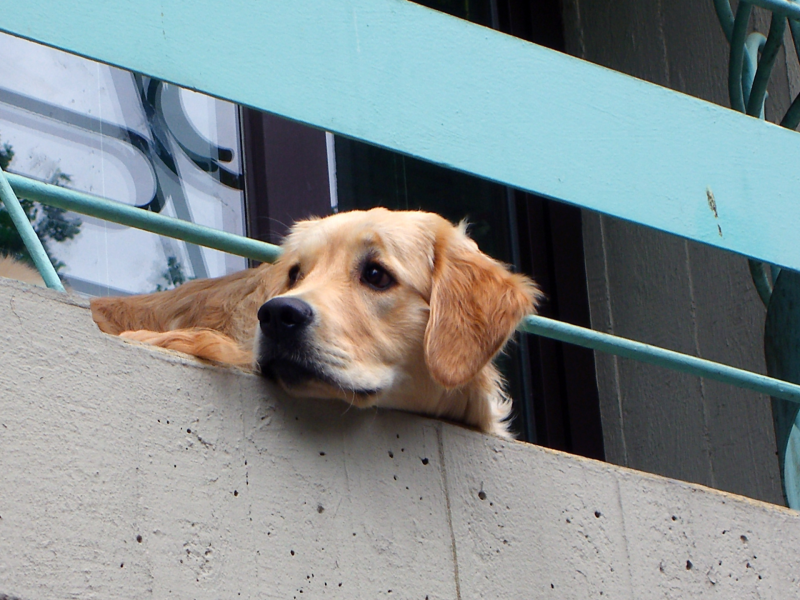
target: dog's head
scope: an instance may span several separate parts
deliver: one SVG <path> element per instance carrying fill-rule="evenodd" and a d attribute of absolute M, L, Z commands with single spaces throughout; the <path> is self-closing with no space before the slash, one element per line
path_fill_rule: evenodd
<path fill-rule="evenodd" d="M 539 292 L 528 278 L 510 273 L 502 265 L 480 252 L 464 231 L 434 213 L 375 210 L 344 213 L 296 224 L 284 244 L 284 254 L 270 270 L 270 280 L 279 281 L 277 294 L 259 308 L 255 347 L 256 359 L 261 372 L 296 396 L 338 398 L 360 407 L 377 406 L 396 408 L 453 419 L 484 430 L 504 435 L 509 408 L 491 360 L 501 349 L 522 317 L 534 309 Z"/>

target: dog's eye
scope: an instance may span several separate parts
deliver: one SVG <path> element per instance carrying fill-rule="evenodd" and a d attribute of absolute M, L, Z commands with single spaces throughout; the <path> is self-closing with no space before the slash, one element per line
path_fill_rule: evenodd
<path fill-rule="evenodd" d="M 290 287 L 295 285 L 300 278 L 300 265 L 295 265 L 288 271 L 288 279 Z"/>
<path fill-rule="evenodd" d="M 374 262 L 368 262 L 364 267 L 361 276 L 361 282 L 377 290 L 382 291 L 387 289 L 393 285 L 395 281 L 391 275 L 380 265 Z"/>

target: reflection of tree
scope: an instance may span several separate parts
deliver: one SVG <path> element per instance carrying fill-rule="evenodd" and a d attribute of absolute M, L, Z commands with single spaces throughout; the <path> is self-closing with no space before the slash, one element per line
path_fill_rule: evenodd
<path fill-rule="evenodd" d="M 162 272 L 160 278 L 162 282 L 157 284 L 155 291 L 163 291 L 173 289 L 194 278 L 187 278 L 184 272 L 181 264 L 177 257 L 173 256 L 168 256 L 166 269 Z"/>
<path fill-rule="evenodd" d="M 52 104 L 45 100 L 18 93 L 0 86 L 0 103 L 22 110 L 48 123 L 58 122 L 59 136 L 70 142 L 79 139 L 99 139 L 102 148 L 102 139 L 107 138 L 120 142 L 110 144 L 103 150 L 126 165 L 136 188 L 133 195 L 137 207 L 159 213 L 169 201 L 173 214 L 181 220 L 193 221 L 187 188 L 178 166 L 179 160 L 188 159 L 198 168 L 227 189 L 243 191 L 245 177 L 234 160 L 236 153 L 234 149 L 220 146 L 197 130 L 182 103 L 180 88 L 145 76 L 111 71 L 112 77 L 117 78 L 121 89 L 133 84 L 138 102 L 146 117 L 146 133 Z M 80 225 L 78 220 L 65 221 L 63 211 L 26 203 L 25 208 L 35 227 L 41 223 L 42 242 L 62 241 L 76 236 Z M 27 260 L 27 254 L 5 216 L 0 211 L 0 253 L 6 251 Z M 208 277 L 208 272 L 201 247 L 186 243 L 184 273 L 198 277 Z M 155 186 L 151 189 L 149 177 L 139 177 L 138 170 L 131 170 L 128 161 L 138 162 L 142 156 L 148 161 Z M 162 277 L 165 265 L 160 263 L 153 274 L 161 285 L 174 286 L 172 277 Z M 61 173 L 54 173 L 52 179 L 63 185 L 68 181 Z M 166 257 L 176 255 L 170 244 L 164 244 Z M 139 189 L 143 184 L 147 191 Z"/>
<path fill-rule="evenodd" d="M 79 217 L 66 217 L 66 210 L 20 198 L 20 203 L 26 215 L 30 221 L 55 269 L 58 271 L 66 265 L 53 257 L 49 244 L 53 242 L 62 242 L 73 238 L 79 233 L 82 222 Z M 0 252 L 33 266 L 33 262 L 5 207 L 0 204 Z M 14 153 L 10 145 L 6 142 L 0 149 L 0 167 L 5 171 L 13 159 Z M 71 182 L 71 177 L 57 169 L 44 181 L 50 184 L 63 186 Z"/>

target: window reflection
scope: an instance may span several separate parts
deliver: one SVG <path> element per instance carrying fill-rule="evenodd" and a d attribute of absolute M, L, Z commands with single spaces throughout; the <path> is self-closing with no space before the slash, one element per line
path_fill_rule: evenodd
<path fill-rule="evenodd" d="M 10 148 L 9 171 L 241 235 L 245 235 L 243 182 L 237 107 L 232 104 L 0 33 L 0 49 L 5 59 L 0 65 L 0 145 Z M 80 225 L 73 237 L 45 239 L 52 258 L 59 264 L 61 275 L 74 290 L 97 295 L 148 292 L 172 287 L 188 279 L 223 275 L 246 267 L 245 259 L 88 217 L 68 213 L 59 216 L 69 223 Z M 47 211 L 39 208 L 35 217 L 41 221 Z"/>

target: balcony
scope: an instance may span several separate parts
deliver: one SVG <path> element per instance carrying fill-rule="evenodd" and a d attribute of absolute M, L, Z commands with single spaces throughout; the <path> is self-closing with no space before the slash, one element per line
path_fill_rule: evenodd
<path fill-rule="evenodd" d="M 401 597 L 437 598 L 576 597 L 794 597 L 798 593 L 797 513 L 746 498 L 524 444 L 498 440 L 448 424 L 399 413 L 349 410 L 340 404 L 289 400 L 252 375 L 205 366 L 190 359 L 104 336 L 96 330 L 82 299 L 0 281 L 0 319 L 4 343 L 0 352 L 0 593 L 26 600 L 43 597 Z M 83 1 L 68 9 L 20 4 L 0 15 L 0 29 L 512 186 L 651 228 L 634 232 L 641 239 L 673 233 L 678 244 L 701 242 L 701 260 L 723 250 L 798 269 L 795 165 L 800 157 L 797 134 L 400 1 L 356 0 L 306 5 L 270 2 L 254 13 L 246 2 L 233 2 L 215 20 L 213 7 L 177 7 L 146 1 L 121 19 L 116 8 Z M 607 458 L 667 471 L 673 462 L 682 475 L 730 489 L 744 485 L 736 470 L 748 469 L 754 496 L 777 498 L 778 478 L 767 397 L 743 392 L 731 402 L 726 388 L 707 388 L 700 379 L 649 381 L 650 371 L 621 370 L 606 358 L 606 394 L 603 418 L 620 432 L 606 433 Z M 710 327 L 706 346 L 753 372 L 763 367 L 740 342 L 761 346 L 749 332 L 730 343 Z M 636 459 L 627 455 L 620 375 L 648 384 L 631 386 L 624 401 L 639 408 Z M 650 434 L 690 403 L 695 418 L 689 430 L 665 427 L 654 444 Z M 634 295 L 621 318 L 647 324 L 653 308 Z M 608 304 L 608 314 L 593 312 L 594 328 L 627 334 Z M 261 77 L 243 77 L 229 66 L 244 53 Z M 694 322 L 693 337 L 676 335 L 683 353 L 702 354 Z M 605 217 L 592 213 L 596 246 L 606 251 Z M 608 257 L 596 255 L 594 276 L 608 287 Z M 795 2 L 759 0 L 760 4 L 796 12 Z M 717 298 L 708 292 L 706 307 L 716 328 Z M 782 391 L 762 378 L 754 391 L 778 394 Z M 613 267 L 625 272 L 633 262 L 627 254 Z M 670 300 L 661 296 L 655 304 L 671 314 Z M 223 43 L 234 35 L 247 51 Z M 759 424 L 735 416 L 757 414 Z"/>
<path fill-rule="evenodd" d="M 402 413 L 351 409 L 340 403 L 288 399 L 253 375 L 203 365 L 183 356 L 130 343 L 98 332 L 83 300 L 4 279 L 0 283 L 0 321 L 4 324 L 0 349 L 0 448 L 4 482 L 0 493 L 0 593 L 23 599 L 50 598 L 428 598 L 604 597 L 637 599 L 651 597 L 791 598 L 798 594 L 800 516 L 792 510 L 519 442 L 508 442 L 441 422 Z"/>

